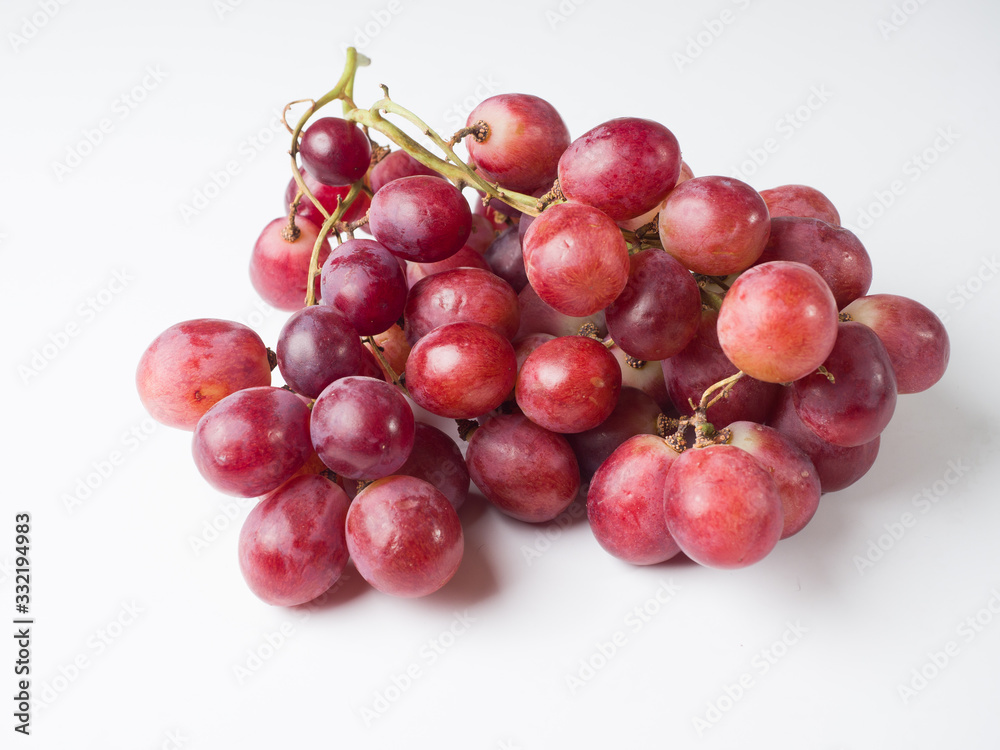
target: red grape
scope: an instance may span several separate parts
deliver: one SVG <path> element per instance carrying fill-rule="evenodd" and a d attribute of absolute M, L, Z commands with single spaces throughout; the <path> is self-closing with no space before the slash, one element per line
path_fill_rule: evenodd
<path fill-rule="evenodd" d="M 313 446 L 326 466 L 338 474 L 353 479 L 375 479 L 391 475 L 407 460 L 415 441 L 415 421 L 411 408 L 402 394 L 394 385 L 369 377 L 349 376 L 333 382 L 322 392 L 313 405 L 310 427 Z"/>
<path fill-rule="evenodd" d="M 221 400 L 200 418 L 194 433 L 192 450 L 195 463 L 202 476 L 219 491 L 243 497 L 259 496 L 274 490 L 293 475 L 305 462 L 312 452 L 309 436 L 310 412 L 304 401 L 290 391 L 271 387 L 256 387 L 238 391 Z"/>
<path fill-rule="evenodd" d="M 785 261 L 776 261 L 753 267 L 738 277 L 724 298 L 718 318 L 718 339 L 724 353 L 735 366 L 758 380 L 775 383 L 791 382 L 816 370 L 831 352 L 837 335 L 838 313 L 833 295 L 825 281 L 814 270 L 803 264 Z"/>
<path fill-rule="evenodd" d="M 683 266 L 699 274 L 724 276 L 746 270 L 758 259 L 768 239 L 770 224 L 766 205 L 758 193 L 745 183 L 736 179 L 716 176 L 704 176 L 685 181 L 670 192 L 658 218 L 659 236 L 664 249 L 680 261 Z"/>
<path fill-rule="evenodd" d="M 588 316 L 605 308 L 622 292 L 628 280 L 629 260 L 627 247 L 618 226 L 598 209 L 579 203 L 564 203 L 551 206 L 535 219 L 524 236 L 523 247 L 524 264 L 528 280 L 541 299 L 561 313 L 571 316 Z"/>
<path fill-rule="evenodd" d="M 369 226 L 374 237 L 396 256 L 415 262 L 432 262 L 442 260 L 454 254 L 463 247 L 471 232 L 471 209 L 459 189 L 445 180 L 425 175 L 416 175 L 395 180 L 387 184 L 373 197 L 369 214 Z"/>
<path fill-rule="evenodd" d="M 595 127 L 572 142 L 559 160 L 558 176 L 563 194 L 569 199 L 595 207 L 615 221 L 624 221 L 643 214 L 659 205 L 675 185 L 679 175 L 681 160 L 678 142 L 672 132 L 658 122 L 632 117 L 624 117 L 611 120 Z"/>
<path fill-rule="evenodd" d="M 597 426 L 585 431 L 566 435 L 579 463 L 581 476 L 584 481 L 589 481 L 604 461 L 624 442 L 634 436 L 642 434 L 656 435 L 657 431 L 657 421 L 661 411 L 660 407 L 652 397 L 639 389 L 623 387 L 621 391 L 616 405 L 610 416 Z"/>
<path fill-rule="evenodd" d="M 435 274 L 420 280 L 410 290 L 404 313 L 406 339 L 412 344 L 438 326 L 455 322 L 474 322 L 483 324 L 509 340 L 517 334 L 520 320 L 520 311 L 517 295 L 507 283 L 487 270 L 475 268 L 458 268 Z"/>
<path fill-rule="evenodd" d="M 441 492 L 457 510 L 462 506 L 467 498 L 470 482 L 470 478 L 464 457 L 453 439 L 437 428 L 429 424 L 416 422 L 414 446 L 407 460 L 395 473 L 401 475 L 413 476 L 428 482 Z"/>
<path fill-rule="evenodd" d="M 842 310 L 854 320 L 867 326 L 874 331 L 885 346 L 895 374 L 899 393 L 916 393 L 928 389 L 944 375 L 950 358 L 950 340 L 942 322 L 930 309 L 912 299 L 892 294 L 876 294 L 857 299 Z"/>
<path fill-rule="evenodd" d="M 267 349 L 258 335 L 251 329 L 237 322 L 213 319 L 196 319 L 173 325 L 157 336 L 141 356 L 136 373 L 136 385 L 141 402 L 152 417 L 165 425 L 187 430 L 194 430 L 200 417 L 225 396 L 246 388 L 271 385 L 271 373 Z"/>
<path fill-rule="evenodd" d="M 804 185 L 790 184 L 762 191 L 759 193 L 766 203 L 771 217 L 789 216 L 798 217 L 809 217 L 819 219 L 836 226 L 840 226 L 840 216 L 832 202 L 822 193 L 814 188 Z"/>
<path fill-rule="evenodd" d="M 433 177 L 441 177 L 438 173 L 423 164 L 401 149 L 391 152 L 372 167 L 370 174 L 370 183 L 373 194 L 377 192 L 386 184 L 400 178 L 418 175 L 425 175 Z"/>
<path fill-rule="evenodd" d="M 476 322 L 456 322 L 437 327 L 421 338 L 411 349 L 406 368 L 406 385 L 411 397 L 419 406 L 436 415 L 457 419 L 478 417 L 498 407 L 506 399 L 515 383 L 517 366 L 514 350 L 507 339 L 492 329 Z"/>
<path fill-rule="evenodd" d="M 252 251 L 249 269 L 252 285 L 265 302 L 280 310 L 291 312 L 304 307 L 310 262 L 316 240 L 319 235 L 320 227 L 307 219 L 295 219 L 300 234 L 293 242 L 285 239 L 281 236 L 287 224 L 287 218 L 278 218 L 269 223 L 259 236 Z M 319 254 L 319 264 L 323 263 L 330 252 L 329 241 L 324 237 Z M 318 276 L 313 287 L 319 293 L 320 284 Z"/>
<path fill-rule="evenodd" d="M 468 246 L 463 246 L 458 252 L 443 260 L 427 263 L 407 262 L 406 277 L 408 286 L 412 287 L 423 278 L 449 270 L 463 268 L 474 268 L 491 272 L 491 266 L 480 253 Z"/>
<path fill-rule="evenodd" d="M 521 226 L 516 227 L 508 227 L 495 238 L 484 253 L 484 257 L 495 274 L 506 281 L 513 288 L 515 292 L 520 293 L 528 283 L 527 276 L 525 270 L 519 230 Z"/>
<path fill-rule="evenodd" d="M 325 117 L 313 121 L 302 134 L 299 149 L 303 164 L 320 182 L 333 186 L 348 185 L 362 178 L 368 170 L 371 154 L 370 144 L 366 135 L 355 123 L 335 117 Z"/>
<path fill-rule="evenodd" d="M 345 525 L 350 500 L 342 488 L 323 477 L 314 474 L 292 478 L 268 495 L 251 510 L 242 527 L 239 538 L 239 565 L 244 578 L 254 594 L 270 605 L 295 606 L 312 600 L 324 593 L 339 579 L 348 561 Z"/>
<path fill-rule="evenodd" d="M 840 322 L 835 346 L 823 365 L 833 379 L 819 373 L 810 374 L 792 383 L 793 402 L 799 418 L 824 440 L 839 446 L 850 447 L 862 445 L 876 438 L 889 423 L 896 405 L 896 380 L 890 360 L 884 346 L 872 330 L 858 322 Z"/>
<path fill-rule="evenodd" d="M 664 506 L 664 489 L 668 471 L 678 456 L 662 439 L 654 435 L 638 435 L 623 442 L 598 469 L 589 488 L 587 500 L 588 517 L 592 531 L 603 548 L 616 557 L 636 565 L 657 564 L 673 557 L 681 550 L 667 529 Z"/>
<path fill-rule="evenodd" d="M 348 512 L 346 524 L 347 543 L 351 558 L 360 575 L 377 590 L 387 594 L 403 597 L 421 597 L 437 591 L 449 581 L 458 570 L 464 550 L 464 537 L 457 512 L 445 496 L 426 481 L 411 476 L 391 476 L 374 482 L 357 494 Z"/>
<path fill-rule="evenodd" d="M 490 502 L 505 514 L 522 521 L 543 522 L 555 518 L 575 499 L 580 487 L 580 474 L 576 457 L 564 436 L 549 431 L 517 413 L 492 417 L 472 433 L 466 453 L 466 459 L 472 480 Z"/>
<path fill-rule="evenodd" d="M 564 336 L 542 344 L 527 357 L 517 377 L 516 390 L 516 402 L 528 418 L 549 430 L 561 433 L 581 432 L 597 426 L 609 416 L 616 405 L 621 387 L 621 369 L 614 357 L 601 342 L 582 336 Z"/>
<path fill-rule="evenodd" d="M 381 333 L 398 321 L 403 312 L 406 301 L 407 289 L 405 275 L 396 258 L 378 242 L 364 239 L 353 239 L 345 242 L 333 251 L 323 265 L 320 277 L 321 281 L 322 304 L 330 306 L 343 313 L 359 335 L 366 336 Z"/>
<path fill-rule="evenodd" d="M 350 191 L 350 186 L 330 186 L 318 181 L 306 170 L 300 170 L 304 182 L 313 195 L 330 215 L 337 209 L 338 198 L 345 199 Z M 370 199 L 366 193 L 360 192 L 341 217 L 342 221 L 353 222 L 365 216 L 370 205 Z M 309 198 L 303 195 L 298 206 L 296 217 L 306 219 L 320 226 L 325 222 L 325 217 Z M 292 177 L 285 191 L 285 212 L 289 211 L 299 190 L 298 182 Z"/>
<path fill-rule="evenodd" d="M 552 105 L 537 96 L 522 94 L 502 94 L 483 100 L 468 116 L 467 127 L 481 120 L 488 124 L 489 131 L 485 139 L 478 141 L 470 135 L 464 139 L 472 161 L 476 164 L 478 173 L 485 179 L 509 190 L 529 194 L 539 188 L 551 186 L 556 176 L 560 157 L 570 144 L 569 132 L 561 117 Z"/>
<path fill-rule="evenodd" d="M 290 316 L 281 330 L 276 347 L 278 366 L 286 384 L 297 393 L 314 399 L 331 383 L 342 377 L 358 374 L 363 366 L 363 348 L 356 332 L 345 317 L 336 309 L 323 305 L 316 305 L 301 309 Z"/>
<path fill-rule="evenodd" d="M 703 565 L 720 568 L 739 568 L 753 564 L 767 555 L 779 540 L 783 529 L 782 504 L 778 487 L 768 471 L 746 451 L 733 445 L 713 445 L 699 449 L 689 449 L 673 462 L 668 472 L 664 488 L 665 515 L 668 529 L 682 551 L 690 558 Z"/>

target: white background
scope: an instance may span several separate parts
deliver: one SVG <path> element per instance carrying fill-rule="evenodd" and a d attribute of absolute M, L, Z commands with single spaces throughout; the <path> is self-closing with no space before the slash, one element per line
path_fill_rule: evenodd
<path fill-rule="evenodd" d="M 3 307 L 3 511 L 0 515 L 0 620 L 13 620 L 13 514 L 32 515 L 32 736 L 13 735 L 14 648 L 9 635 L 0 651 L 0 746 L 50 748 L 460 747 L 465 748 L 641 747 L 994 748 L 1000 739 L 994 713 L 1000 696 L 1000 573 L 997 444 L 997 144 L 1000 7 L 988 0 L 810 3 L 781 0 L 631 3 L 606 0 L 491 3 L 182 1 L 169 3 L 7 1 L 0 16 L 0 297 Z M 190 435 L 148 422 L 134 391 L 134 368 L 143 349 L 163 328 L 194 316 L 248 320 L 272 346 L 285 316 L 260 307 L 245 268 L 259 229 L 279 215 L 287 174 L 287 138 L 274 116 L 287 101 L 324 94 L 338 78 L 349 42 L 374 60 L 358 77 L 356 100 L 364 106 L 379 97 L 378 83 L 445 133 L 483 96 L 508 91 L 534 92 L 557 105 L 574 136 L 615 115 L 651 116 L 673 129 L 695 174 L 740 174 L 758 189 L 799 181 L 824 190 L 860 235 L 874 260 L 874 291 L 911 295 L 946 317 L 953 348 L 950 371 L 932 391 L 901 398 L 874 470 L 853 487 L 824 499 L 812 524 L 749 570 L 727 572 L 674 563 L 638 570 L 600 550 L 585 522 L 534 527 L 511 521 L 473 499 L 464 511 L 467 557 L 452 584 L 424 601 L 395 600 L 369 589 L 354 572 L 323 607 L 288 610 L 263 605 L 246 590 L 235 559 L 238 526 L 251 504 L 222 497 L 202 482 L 190 458 Z M 95 147 L 86 138 L 104 119 L 106 132 Z M 211 199 L 189 213 L 199 191 Z"/>

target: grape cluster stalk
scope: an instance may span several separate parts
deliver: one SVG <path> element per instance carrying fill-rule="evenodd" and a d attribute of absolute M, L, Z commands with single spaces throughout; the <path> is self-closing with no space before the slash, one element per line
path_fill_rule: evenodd
<path fill-rule="evenodd" d="M 326 95 L 290 103 L 284 111 L 307 105 L 290 131 L 290 176 L 280 214 L 266 223 L 249 255 L 250 284 L 267 303 L 290 314 L 271 350 L 247 325 L 204 318 L 177 323 L 155 337 L 140 359 L 135 379 L 142 404 L 160 422 L 192 433 L 193 462 L 218 492 L 259 499 L 240 531 L 238 564 L 250 590 L 265 603 L 291 607 L 317 598 L 337 582 L 350 562 L 374 589 L 398 597 L 425 597 L 447 584 L 461 564 L 465 542 L 459 512 L 473 484 L 496 511 L 528 524 L 550 522 L 575 502 L 585 502 L 591 531 L 603 551 L 635 565 L 654 565 L 681 554 L 704 566 L 729 569 L 752 565 L 809 524 L 824 494 L 851 486 L 871 468 L 900 394 L 924 391 L 944 376 L 950 343 L 941 321 L 922 303 L 898 295 L 868 293 L 874 276 L 870 255 L 822 191 L 795 183 L 760 190 L 729 176 L 694 175 L 673 132 L 656 121 L 626 115 L 596 125 L 575 139 L 553 104 L 531 94 L 498 94 L 476 106 L 463 129 L 445 138 L 382 89 L 368 109 L 354 103 L 355 76 L 368 59 L 349 48 L 342 77 Z M 456 419 L 458 442 L 439 427 Z M 340 117 L 320 112 L 339 101 Z"/>

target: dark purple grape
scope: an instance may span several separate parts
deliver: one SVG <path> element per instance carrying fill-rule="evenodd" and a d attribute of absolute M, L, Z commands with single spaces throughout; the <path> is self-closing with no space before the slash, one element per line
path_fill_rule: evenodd
<path fill-rule="evenodd" d="M 516 292 L 520 293 L 528 283 L 525 269 L 521 244 L 520 226 L 507 228 L 496 237 L 485 252 L 484 257 L 495 274 L 506 281 Z M 521 224 L 526 223 L 523 218 Z"/>
<path fill-rule="evenodd" d="M 442 493 L 457 510 L 462 506 L 467 498 L 470 484 L 470 476 L 462 453 L 455 441 L 436 427 L 418 421 L 416 425 L 414 446 L 407 461 L 394 473 L 415 477 L 427 481 Z"/>
<path fill-rule="evenodd" d="M 296 392 L 312 399 L 316 398 L 329 384 L 342 377 L 359 374 L 363 366 L 364 351 L 357 333 L 344 315 L 334 308 L 323 305 L 314 305 L 297 311 L 288 319 L 280 332 L 276 347 L 278 367 L 287 385 Z"/>
<path fill-rule="evenodd" d="M 299 151 L 304 166 L 318 180 L 326 185 L 337 186 L 348 185 L 362 178 L 367 171 L 370 163 L 371 151 L 368 138 L 356 123 L 333 117 L 324 117 L 311 122 L 301 136 Z"/>

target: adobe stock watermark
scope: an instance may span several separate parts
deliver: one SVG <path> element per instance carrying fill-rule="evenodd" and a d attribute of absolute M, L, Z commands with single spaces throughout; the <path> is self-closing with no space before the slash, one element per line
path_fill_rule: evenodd
<path fill-rule="evenodd" d="M 50 24 L 70 0 L 38 0 L 37 9 L 28 16 L 23 16 L 17 30 L 8 32 L 8 38 L 15 53 L 19 53 L 21 49 L 37 38 L 40 32 Z"/>
<path fill-rule="evenodd" d="M 296 615 L 295 619 L 286 620 L 274 629 L 263 634 L 253 646 L 247 648 L 244 655 L 232 668 L 232 673 L 238 684 L 244 685 L 260 672 L 267 663 L 297 634 L 296 623 L 301 624 L 309 620 L 314 610 L 322 606 L 348 582 L 356 573 L 349 568 L 325 593 L 298 608 L 291 610 Z"/>
<path fill-rule="evenodd" d="M 610 663 L 630 641 L 630 637 L 635 636 L 674 599 L 680 588 L 672 579 L 660 581 L 657 589 L 651 596 L 625 614 L 622 621 L 623 627 L 615 630 L 605 639 L 596 641 L 591 652 L 580 659 L 576 670 L 566 675 L 566 685 L 574 695 L 596 677 L 598 673 Z"/>
<path fill-rule="evenodd" d="M 29 385 L 33 381 L 69 347 L 72 342 L 81 336 L 100 314 L 111 306 L 117 297 L 121 294 L 136 280 L 128 269 L 124 268 L 112 270 L 109 277 L 99 289 L 82 300 L 73 308 L 73 315 L 55 330 L 48 333 L 44 342 L 31 350 L 17 368 L 18 374 L 25 385 Z"/>
<path fill-rule="evenodd" d="M 390 675 L 385 686 L 375 691 L 369 704 L 362 706 L 358 711 L 367 728 L 382 717 L 420 680 L 427 674 L 427 670 L 449 651 L 468 631 L 477 620 L 466 608 L 461 612 L 455 611 L 449 624 L 437 635 L 424 642 L 417 651 L 416 658 L 399 671 Z"/>
<path fill-rule="evenodd" d="M 897 693 L 903 704 L 907 705 L 945 671 L 962 652 L 963 646 L 967 646 L 977 639 L 1000 615 L 1000 592 L 994 587 L 989 593 L 989 597 L 982 607 L 959 622 L 954 630 L 956 637 L 948 640 L 939 648 L 925 652 L 926 659 L 917 667 L 913 668 L 905 681 L 897 683 Z"/>
<path fill-rule="evenodd" d="M 750 668 L 730 683 L 724 684 L 719 694 L 707 703 L 705 713 L 692 716 L 692 724 L 700 737 L 713 728 L 740 702 L 759 684 L 758 680 L 771 671 L 810 630 L 797 621 L 787 622 L 784 631 L 768 646 L 757 652 L 750 660 Z"/>
<path fill-rule="evenodd" d="M 717 17 L 705 20 L 702 24 L 703 28 L 687 38 L 685 45 L 681 51 L 674 52 L 672 58 L 678 70 L 682 71 L 694 63 L 707 49 L 713 45 L 738 18 L 738 13 L 747 10 L 750 6 L 753 0 L 730 0 L 737 9 L 724 8 Z"/>
<path fill-rule="evenodd" d="M 134 85 L 113 100 L 108 114 L 102 117 L 91 127 L 84 128 L 76 141 L 67 147 L 62 161 L 54 160 L 51 164 L 52 173 L 60 184 L 90 157 L 105 140 L 139 106 L 167 79 L 168 74 L 160 64 L 147 66 L 144 72 Z"/>
<path fill-rule="evenodd" d="M 217 17 L 220 21 L 224 21 L 226 16 L 234 12 L 243 5 L 244 0 L 213 0 L 212 7 Z"/>
<path fill-rule="evenodd" d="M 863 554 L 855 554 L 852 560 L 859 574 L 864 575 L 880 561 L 902 540 L 907 533 L 943 499 L 973 470 L 973 465 L 963 458 L 949 460 L 940 478 L 925 487 L 911 498 L 912 511 L 904 511 L 897 520 L 883 524 L 884 533 L 867 540 L 866 548 Z"/>
<path fill-rule="evenodd" d="M 545 17 L 550 27 L 553 31 L 557 30 L 558 26 L 564 23 L 576 12 L 578 8 L 585 4 L 586 0 L 561 0 L 557 6 L 548 8 L 545 12 Z"/>
<path fill-rule="evenodd" d="M 552 543 L 558 539 L 565 533 L 565 529 L 576 520 L 586 516 L 586 508 L 583 503 L 574 501 L 571 505 L 543 528 L 534 528 L 534 539 L 531 545 L 522 544 L 520 550 L 528 566 L 532 565 L 551 549 Z"/>
<path fill-rule="evenodd" d="M 494 79 L 492 73 L 485 76 L 481 75 L 477 76 L 477 84 L 472 92 L 460 101 L 446 109 L 442 116 L 445 122 L 455 131 L 465 127 L 468 115 L 483 101 L 501 91 L 501 83 Z"/>
<path fill-rule="evenodd" d="M 758 145 L 747 149 L 746 158 L 737 166 L 731 167 L 731 176 L 747 183 L 770 158 L 780 150 L 783 144 L 792 138 L 829 100 L 833 95 L 824 84 L 812 86 L 808 95 L 801 103 L 778 118 L 774 125 L 775 134 L 767 137 Z"/>
<path fill-rule="evenodd" d="M 242 519 L 258 502 L 260 498 L 240 498 L 227 498 L 221 505 L 219 511 L 209 519 L 204 520 L 198 534 L 188 534 L 188 544 L 195 557 L 199 556 L 232 527 L 239 527 L 242 523 Z"/>
<path fill-rule="evenodd" d="M 106 450 L 90 461 L 86 469 L 77 478 L 70 490 L 62 493 L 60 499 L 65 511 L 71 515 L 94 499 L 95 494 L 99 492 L 138 449 L 143 446 L 159 428 L 158 423 L 146 416 L 122 433 L 112 447 Z"/>
<path fill-rule="evenodd" d="M 85 643 L 85 648 L 76 654 L 71 660 L 60 665 L 57 670 L 58 675 L 42 683 L 36 690 L 32 708 L 37 712 L 49 708 L 75 684 L 79 681 L 84 673 L 91 669 L 107 651 L 121 640 L 125 632 L 130 629 L 146 610 L 132 599 L 121 603 L 117 612 L 102 626 L 89 635 Z"/>
<path fill-rule="evenodd" d="M 985 288 L 986 284 L 993 280 L 1000 271 L 1000 264 L 995 253 L 989 257 L 982 256 L 978 268 L 968 278 L 952 287 L 946 295 L 945 300 L 950 306 L 951 310 L 939 309 L 935 312 L 945 325 L 950 321 L 952 311 L 956 313 L 963 309 Z"/>
<path fill-rule="evenodd" d="M 900 3 L 894 3 L 887 18 L 879 19 L 876 25 L 883 39 L 888 40 L 892 35 L 901 30 L 906 23 L 926 4 L 927 0 L 904 0 Z"/>
<path fill-rule="evenodd" d="M 952 126 L 939 128 L 927 146 L 914 154 L 903 162 L 899 176 L 889 181 L 887 185 L 874 191 L 870 201 L 858 210 L 854 226 L 844 223 L 843 226 L 860 236 L 883 216 L 911 186 L 917 182 L 948 152 L 960 141 L 961 135 L 954 130 Z"/>
<path fill-rule="evenodd" d="M 173 728 L 164 731 L 157 745 L 155 746 L 156 750 L 178 750 L 191 744 L 192 738 L 185 735 L 181 729 Z"/>
<path fill-rule="evenodd" d="M 351 37 L 351 46 L 360 51 L 364 51 L 391 23 L 395 18 L 403 12 L 404 7 L 400 0 L 390 0 L 384 7 L 369 11 L 370 19 L 356 26 Z M 345 42 L 340 45 L 341 52 L 345 53 L 348 46 Z"/>
<path fill-rule="evenodd" d="M 188 199 L 178 204 L 178 210 L 186 225 L 203 213 L 232 183 L 235 178 L 266 148 L 280 138 L 283 142 L 287 133 L 282 120 L 282 112 L 276 109 L 271 112 L 271 118 L 265 125 L 243 138 L 237 146 L 234 153 L 217 169 L 211 171 L 192 191 Z"/>

